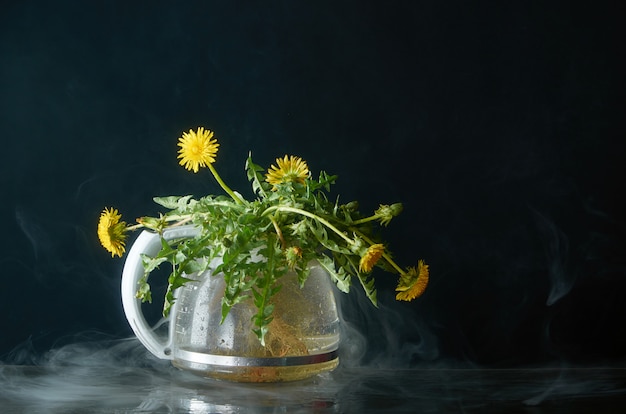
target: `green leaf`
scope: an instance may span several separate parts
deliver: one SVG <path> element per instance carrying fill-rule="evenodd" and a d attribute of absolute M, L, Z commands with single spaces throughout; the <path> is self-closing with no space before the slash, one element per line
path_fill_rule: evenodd
<path fill-rule="evenodd" d="M 210 262 L 205 259 L 198 259 L 196 260 L 191 260 L 184 264 L 184 266 L 180 269 L 186 274 L 190 274 L 203 272 L 207 270 Z"/>
<path fill-rule="evenodd" d="M 268 326 L 264 325 L 257 329 L 253 329 L 253 331 L 257 336 L 260 340 L 261 345 L 264 346 L 266 345 L 265 341 L 265 337 L 269 329 Z"/>
<path fill-rule="evenodd" d="M 277 285 L 272 288 L 270 294 L 271 296 L 275 296 L 282 288 L 282 285 Z"/>
<path fill-rule="evenodd" d="M 338 177 L 337 175 L 328 175 L 325 171 L 321 171 L 319 177 L 319 183 L 326 191 L 330 191 L 330 185 L 335 183 L 335 182 Z"/>
<path fill-rule="evenodd" d="M 347 293 L 349 292 L 351 283 L 350 275 L 345 272 L 342 267 L 336 272 L 334 260 L 326 255 L 322 255 L 317 259 L 321 267 L 328 272 L 332 279 L 335 283 L 340 291 Z"/>
<path fill-rule="evenodd" d="M 310 274 L 310 268 L 305 265 L 297 269 L 298 281 L 301 288 L 303 287 Z"/>
<path fill-rule="evenodd" d="M 146 302 L 151 303 L 152 301 L 150 285 L 147 282 L 147 274 L 138 281 L 138 289 L 136 293 L 136 298 L 141 299 L 142 303 Z"/>
<path fill-rule="evenodd" d="M 274 309 L 274 305 L 270 303 L 271 297 L 281 289 L 275 285 L 275 281 L 286 272 L 286 268 L 279 266 L 278 256 L 281 252 L 277 247 L 277 237 L 273 234 L 269 232 L 266 247 L 260 250 L 267 260 L 261 273 L 261 277 L 258 277 L 256 281 L 256 288 L 252 289 L 254 297 L 254 303 L 257 308 L 257 313 L 252 318 L 255 325 L 260 329 L 254 330 L 262 344 L 264 344 L 268 326 L 272 320 L 272 314 Z"/>
<path fill-rule="evenodd" d="M 220 323 L 224 322 L 230 311 L 233 306 L 249 298 L 249 296 L 245 295 L 238 295 L 233 299 L 229 300 L 229 299 L 226 295 L 222 298 L 221 315 L 221 319 Z"/>
<path fill-rule="evenodd" d="M 158 257 L 153 258 L 144 254 L 141 255 L 141 256 L 143 268 L 146 275 L 150 273 L 156 269 L 163 263 L 168 261 L 166 257 Z"/>
<path fill-rule="evenodd" d="M 153 201 L 158 204 L 168 209 L 173 210 L 181 208 L 183 209 L 187 206 L 188 202 L 193 196 L 191 194 L 186 196 L 177 196 L 157 197 L 153 197 Z"/>
<path fill-rule="evenodd" d="M 332 239 L 329 238 L 329 234 L 337 238 L 336 234 L 327 232 L 326 227 L 315 220 L 307 220 L 307 224 L 311 232 L 317 239 L 321 245 L 330 250 L 334 252 L 346 254 L 351 254 L 350 249 L 340 245 Z"/>
<path fill-rule="evenodd" d="M 357 272 L 358 279 L 359 279 L 367 297 L 369 298 L 373 305 L 377 307 L 377 295 L 374 278 L 368 276 L 361 273 L 362 272 Z"/>
<path fill-rule="evenodd" d="M 248 180 L 250 181 L 252 186 L 253 192 L 263 197 L 263 198 L 267 198 L 267 190 L 269 189 L 269 185 L 266 184 L 261 173 L 265 169 L 252 161 L 251 153 L 250 152 L 245 165 Z"/>

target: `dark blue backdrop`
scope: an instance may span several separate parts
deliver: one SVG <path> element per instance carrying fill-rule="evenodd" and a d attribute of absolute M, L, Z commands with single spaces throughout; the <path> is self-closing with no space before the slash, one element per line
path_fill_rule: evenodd
<path fill-rule="evenodd" d="M 379 202 L 405 202 L 405 213 L 385 231 L 400 262 L 412 266 L 420 256 L 431 264 L 431 284 L 424 297 L 407 305 L 393 302 L 393 281 L 379 274 L 381 313 L 360 304 L 352 294 L 346 298 L 346 316 L 371 342 L 366 358 L 402 354 L 404 363 L 466 361 L 495 366 L 564 361 L 575 363 L 622 363 L 626 348 L 624 291 L 626 287 L 624 184 L 625 180 L 624 9 L 618 2 L 603 1 L 584 6 L 566 2 L 365 1 L 282 1 L 133 2 L 4 1 L 0 15 L 0 65 L 1 207 L 4 229 L 0 251 L 0 360 L 17 363 L 93 333 L 117 339 L 131 334 L 122 312 L 119 293 L 121 259 L 112 260 L 97 242 L 96 225 L 102 207 L 114 205 L 129 219 L 158 211 L 150 198 L 155 195 L 202 194 L 219 191 L 208 174 L 189 174 L 176 164 L 176 140 L 183 130 L 202 125 L 215 130 L 222 145 L 216 166 L 232 187 L 249 195 L 242 165 L 249 150 L 263 166 L 286 153 L 303 156 L 315 172 L 322 169 L 340 176 L 335 190 L 346 201 L 357 198 L 365 210 L 376 208 Z"/>

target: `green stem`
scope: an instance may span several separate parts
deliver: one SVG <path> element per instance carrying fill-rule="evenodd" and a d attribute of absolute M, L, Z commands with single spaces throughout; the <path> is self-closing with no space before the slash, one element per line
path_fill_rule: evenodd
<path fill-rule="evenodd" d="M 175 221 L 179 221 L 170 227 L 178 226 L 182 225 L 192 220 L 192 215 L 171 215 L 163 218 L 168 222 Z M 140 223 L 125 227 L 127 231 L 134 231 L 147 226 L 142 223 Z"/>
<path fill-rule="evenodd" d="M 133 231 L 144 227 L 144 225 L 142 224 L 134 224 L 136 225 L 128 226 L 126 227 L 126 231 Z"/>
<path fill-rule="evenodd" d="M 352 224 L 356 224 L 356 225 L 365 223 L 371 221 L 376 220 L 380 217 L 376 214 L 371 216 L 357 220 L 352 222 Z"/>
<path fill-rule="evenodd" d="M 326 220 L 314 214 L 307 211 L 292 207 L 284 206 L 271 206 L 266 209 L 262 214 L 264 216 L 274 210 L 279 211 L 291 212 L 294 213 L 309 217 L 321 223 L 341 237 L 347 242 L 351 245 L 355 243 L 354 240 L 351 239 L 329 222 Z"/>
<path fill-rule="evenodd" d="M 190 215 L 186 217 L 182 216 L 179 216 L 179 218 L 173 220 L 180 220 L 170 226 L 170 228 L 173 227 L 180 226 L 188 222 L 192 221 L 193 217 Z M 170 221 L 174 221 L 172 220 L 167 220 Z"/>
<path fill-rule="evenodd" d="M 216 170 L 213 166 L 212 164 L 208 164 L 208 167 L 211 172 L 218 183 L 226 193 L 228 193 L 235 202 L 239 204 L 243 204 L 243 202 L 242 198 L 233 192 L 225 183 L 221 178 Z"/>
<path fill-rule="evenodd" d="M 281 247 L 284 249 L 286 248 L 286 243 L 281 230 L 278 224 L 273 216 L 269 218 L 272 223 L 281 243 Z"/>

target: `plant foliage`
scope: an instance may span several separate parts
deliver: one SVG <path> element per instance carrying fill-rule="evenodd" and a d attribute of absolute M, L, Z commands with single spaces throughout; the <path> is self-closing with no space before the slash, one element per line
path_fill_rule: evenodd
<path fill-rule="evenodd" d="M 317 178 L 313 178 L 306 163 L 297 157 L 276 159 L 278 166 L 264 176 L 265 168 L 254 163 L 249 154 L 244 167 L 255 197 L 248 201 L 227 186 L 208 161 L 207 166 L 227 194 L 197 198 L 190 195 L 180 196 L 155 197 L 154 201 L 168 211 L 157 217 L 141 217 L 135 226 L 127 226 L 126 230 L 145 228 L 161 234 L 167 228 L 184 224 L 193 224 L 200 230 L 195 237 L 167 241 L 161 236 L 161 249 L 155 257 L 143 256 L 145 275 L 139 282 L 137 296 L 144 301 L 152 301 L 148 279 L 151 272 L 165 263 L 172 265 L 162 313 L 167 316 L 175 299 L 174 291 L 191 280 L 188 275 L 207 270 L 213 259 L 220 258 L 221 262 L 214 272 L 222 274 L 227 285 L 222 300 L 222 321 L 227 316 L 233 306 L 250 297 L 258 311 L 253 317 L 254 331 L 263 344 L 273 315 L 272 297 L 281 289 L 281 277 L 289 271 L 295 271 L 302 285 L 308 277 L 308 263 L 315 260 L 326 270 L 340 291 L 348 293 L 355 278 L 371 302 L 377 304 L 376 289 L 371 269 L 375 266 L 400 274 L 398 291 L 407 292 L 421 274 L 404 270 L 397 265 L 386 250 L 373 248 L 382 245 L 373 231 L 374 223 L 385 225 L 402 210 L 401 204 L 383 205 L 371 215 L 363 216 L 358 210 L 358 203 L 339 204 L 338 197 L 333 200 L 328 196 L 338 177 L 322 171 Z M 117 239 L 100 239 L 103 245 L 118 243 L 123 247 L 123 239 L 119 234 Z M 119 222 L 107 218 L 116 225 L 116 234 L 120 233 Z"/>

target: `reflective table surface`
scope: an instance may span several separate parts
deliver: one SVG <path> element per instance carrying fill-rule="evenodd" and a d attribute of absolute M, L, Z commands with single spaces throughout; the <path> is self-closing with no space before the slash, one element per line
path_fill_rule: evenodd
<path fill-rule="evenodd" d="M 98 366 L 96 360 L 91 365 L 35 366 L 0 365 L 0 405 L 2 413 L 306 413 L 362 413 L 366 412 L 421 413 L 461 412 L 468 413 L 626 413 L 626 370 L 617 368 L 556 368 L 499 370 L 434 368 L 408 370 L 340 367 L 336 371 L 298 382 L 267 384 L 237 384 L 201 378 L 165 365 L 147 366 Z"/>

